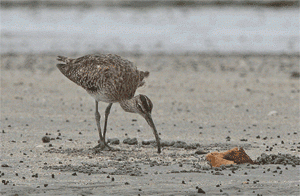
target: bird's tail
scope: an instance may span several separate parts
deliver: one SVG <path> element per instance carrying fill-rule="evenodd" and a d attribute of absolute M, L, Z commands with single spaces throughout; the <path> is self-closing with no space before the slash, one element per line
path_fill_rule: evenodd
<path fill-rule="evenodd" d="M 140 87 L 144 85 L 145 83 L 144 78 L 147 78 L 148 77 L 150 73 L 148 71 L 142 72 L 144 71 L 140 71 L 140 81 L 138 85 L 138 87 Z"/>
<path fill-rule="evenodd" d="M 58 56 L 57 59 L 59 61 L 66 62 L 64 63 L 69 63 L 71 59 L 70 59 L 67 57 L 62 56 Z"/>
<path fill-rule="evenodd" d="M 150 72 L 148 71 L 144 71 L 146 72 L 142 72 L 145 78 L 147 78 L 149 76 Z"/>
<path fill-rule="evenodd" d="M 71 59 L 67 57 L 62 56 L 58 56 L 57 59 L 59 61 L 61 61 L 67 64 L 63 64 L 61 63 L 56 65 L 59 70 L 66 76 L 68 77 L 67 75 L 67 71 L 68 71 L 70 67 L 69 64 L 70 66 L 69 62 L 73 59 Z"/>

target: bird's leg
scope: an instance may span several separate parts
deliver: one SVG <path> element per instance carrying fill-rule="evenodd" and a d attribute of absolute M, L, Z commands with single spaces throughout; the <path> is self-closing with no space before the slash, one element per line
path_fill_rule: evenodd
<path fill-rule="evenodd" d="M 110 148 L 107 143 L 105 141 L 105 137 L 102 135 L 100 123 L 100 118 L 101 118 L 100 114 L 98 110 L 98 101 L 95 101 L 96 106 L 95 117 L 98 130 L 100 139 L 100 141 L 98 145 L 93 148 L 95 149 L 99 149 L 100 147 L 100 150 L 111 150 L 111 146 Z"/>
<path fill-rule="evenodd" d="M 96 122 L 99 134 L 100 140 L 101 142 L 103 139 L 101 129 L 100 122 L 100 118 L 101 118 L 100 114 L 98 110 L 98 101 L 95 101 L 96 106 L 95 117 Z"/>
<path fill-rule="evenodd" d="M 105 111 L 105 122 L 104 127 L 103 138 L 105 142 L 105 139 L 107 128 L 108 115 L 110 114 L 111 106 L 112 108 L 112 103 L 110 103 L 107 107 Z"/>

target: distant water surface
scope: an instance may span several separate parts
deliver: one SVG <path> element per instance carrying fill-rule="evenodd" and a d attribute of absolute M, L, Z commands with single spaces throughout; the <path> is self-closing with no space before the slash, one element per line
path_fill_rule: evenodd
<path fill-rule="evenodd" d="M 138 9 L 127 8 L 99 7 L 90 9 L 70 8 L 52 9 L 47 8 L 33 9 L 19 8 L 1 8 L 1 53 L 74 53 L 88 53 L 100 51 L 117 52 L 146 52 L 155 53 L 159 52 L 170 53 L 201 52 L 210 53 L 286 53 L 290 54 L 299 53 L 299 8 L 279 9 L 259 7 L 214 7 L 180 8 L 169 7 Z"/>

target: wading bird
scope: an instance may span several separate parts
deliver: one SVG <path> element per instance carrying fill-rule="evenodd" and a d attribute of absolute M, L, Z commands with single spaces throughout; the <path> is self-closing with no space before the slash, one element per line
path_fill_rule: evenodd
<path fill-rule="evenodd" d="M 139 71 L 133 63 L 120 57 L 121 56 L 110 54 L 105 55 L 101 54 L 99 55 L 88 55 L 75 59 L 67 58 L 69 57 L 58 56 L 57 60 L 65 63 L 63 64 L 57 64 L 58 69 L 69 79 L 86 90 L 95 100 L 96 109 L 95 113 L 95 117 L 100 139 L 99 145 L 94 148 L 99 148 L 102 150 L 111 149 L 106 142 L 105 139 L 107 127 L 108 116 L 113 103 L 118 102 L 120 105 L 126 112 L 137 113 L 144 117 L 147 122 L 152 129 L 156 139 L 157 148 L 159 154 L 161 151 L 160 140 L 154 123 L 151 116 L 153 105 L 150 99 L 146 96 L 141 94 L 134 96 L 137 88 L 143 86 L 144 82 L 144 78 L 149 76 L 149 71 Z M 100 121 L 101 116 L 98 110 L 98 101 L 109 103 L 105 111 L 105 122 L 102 136 Z"/>

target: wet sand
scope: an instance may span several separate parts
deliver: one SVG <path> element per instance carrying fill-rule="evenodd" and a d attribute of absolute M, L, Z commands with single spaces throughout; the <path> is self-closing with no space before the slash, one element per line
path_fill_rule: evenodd
<path fill-rule="evenodd" d="M 188 144 L 199 143 L 198 149 L 189 149 L 170 147 L 164 147 L 161 154 L 157 154 L 154 146 L 141 144 L 143 140 L 153 140 L 154 136 L 144 119 L 136 114 L 125 113 L 118 104 L 113 104 L 109 120 L 107 138 L 119 138 L 121 145 L 111 145 L 121 151 L 95 153 L 90 149 L 97 144 L 98 135 L 94 118 L 94 100 L 82 89 L 64 77 L 56 68 L 56 55 L 2 55 L 1 60 L 1 177 L 0 194 L 5 195 L 110 195 L 201 195 L 196 187 L 203 189 L 207 195 L 299 195 L 299 165 L 289 164 L 242 165 L 225 168 L 210 168 L 205 161 L 205 156 L 194 153 L 200 149 L 209 152 L 228 150 L 234 147 L 243 147 L 248 155 L 255 161 L 262 153 L 271 154 L 288 154 L 299 158 L 299 92 L 299 56 L 257 56 L 175 55 L 135 55 L 123 54 L 122 56 L 134 62 L 140 70 L 149 70 L 150 74 L 146 81 L 146 86 L 139 89 L 136 94 L 145 94 L 151 99 L 154 105 L 152 116 L 162 140 L 171 141 L 183 141 Z M 121 142 L 128 137 L 138 139 L 138 145 L 128 145 Z M 103 120 L 106 104 L 100 103 L 100 110 Z M 51 138 L 50 143 L 43 143 L 42 138 L 46 135 Z"/>

